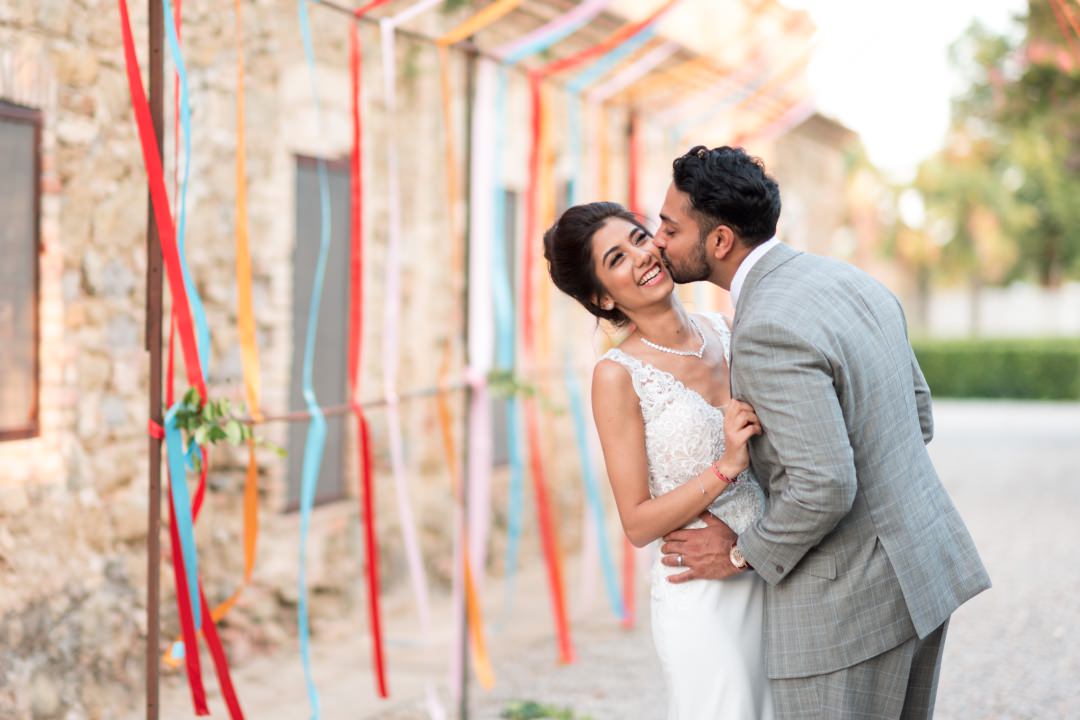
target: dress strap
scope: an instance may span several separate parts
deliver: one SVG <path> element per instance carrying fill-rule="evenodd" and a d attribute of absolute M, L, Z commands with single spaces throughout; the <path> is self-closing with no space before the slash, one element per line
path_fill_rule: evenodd
<path fill-rule="evenodd" d="M 722 341 L 724 354 L 726 362 L 730 365 L 731 359 L 731 331 L 724 317 L 721 313 L 713 312 L 706 312 L 700 314 L 706 318 L 720 336 Z"/>
<path fill-rule="evenodd" d="M 671 377 L 671 376 L 617 348 L 612 348 L 603 355 L 602 359 L 611 360 L 623 366 L 629 373 L 632 381 L 632 385 L 641 403 L 642 409 L 646 416 L 657 401 L 658 393 L 663 393 L 662 383 L 656 382 L 663 376 Z"/>
<path fill-rule="evenodd" d="M 644 363 L 618 348 L 612 348 L 603 355 L 601 359 L 606 359 L 611 360 L 625 367 L 633 375 L 635 370 L 641 369 Z"/>

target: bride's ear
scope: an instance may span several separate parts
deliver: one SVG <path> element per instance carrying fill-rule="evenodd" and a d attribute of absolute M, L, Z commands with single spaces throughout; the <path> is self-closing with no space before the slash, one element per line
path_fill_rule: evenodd
<path fill-rule="evenodd" d="M 595 295 L 591 298 L 594 305 L 606 311 L 614 310 L 615 304 L 612 298 L 609 295 L 605 294 L 601 296 Z"/>

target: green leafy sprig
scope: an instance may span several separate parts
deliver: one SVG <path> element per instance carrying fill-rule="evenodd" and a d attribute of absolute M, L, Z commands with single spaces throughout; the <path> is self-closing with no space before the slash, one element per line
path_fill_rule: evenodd
<path fill-rule="evenodd" d="M 544 410 L 556 414 L 561 414 L 565 409 L 557 404 L 534 383 L 526 382 L 509 370 L 491 370 L 487 376 L 488 387 L 492 396 L 498 398 L 505 398 L 513 396 L 536 398 Z"/>
<path fill-rule="evenodd" d="M 549 704 L 543 704 L 530 700 L 512 702 L 500 712 L 500 717 L 509 720 L 591 720 L 589 716 L 575 714 L 571 708 L 565 707 L 559 707 Z"/>
<path fill-rule="evenodd" d="M 288 454 L 284 449 L 261 437 L 255 436 L 252 426 L 237 417 L 237 413 L 244 412 L 243 405 L 234 406 L 228 398 L 209 398 L 203 404 L 197 389 L 190 387 L 183 397 L 175 415 L 176 426 L 182 431 L 186 447 L 190 447 L 192 443 L 200 447 L 204 447 L 225 441 L 234 446 L 241 446 L 253 438 L 258 446 L 271 448 L 281 456 Z M 193 461 L 197 473 L 201 467 L 201 453 L 194 453 Z"/>

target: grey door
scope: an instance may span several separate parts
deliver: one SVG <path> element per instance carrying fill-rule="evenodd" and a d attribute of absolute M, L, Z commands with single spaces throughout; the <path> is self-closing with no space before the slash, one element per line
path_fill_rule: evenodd
<path fill-rule="evenodd" d="M 322 408 L 345 404 L 347 397 L 347 362 L 349 243 L 349 193 L 350 181 L 347 161 L 326 161 L 331 197 L 331 242 L 321 303 L 312 374 L 314 390 Z M 296 214 L 292 306 L 293 324 L 289 409 L 304 410 L 305 406 L 302 390 L 304 348 L 312 289 L 320 245 L 320 229 L 321 223 L 318 164 L 314 158 L 299 156 L 296 160 Z M 316 495 L 316 504 L 339 499 L 344 496 L 344 444 L 342 415 L 327 418 L 327 436 Z M 288 438 L 288 486 L 287 509 L 299 507 L 301 475 L 308 422 L 290 423 Z"/>

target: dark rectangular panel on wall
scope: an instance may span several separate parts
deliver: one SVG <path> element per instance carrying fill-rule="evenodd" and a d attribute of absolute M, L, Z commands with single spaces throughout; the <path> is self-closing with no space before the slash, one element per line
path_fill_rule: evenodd
<path fill-rule="evenodd" d="M 38 434 L 39 363 L 39 300 L 40 154 L 41 116 L 39 112 L 0 100 L 0 441 L 33 437 Z"/>
<path fill-rule="evenodd" d="M 518 235 L 518 206 L 520 193 L 504 188 L 505 214 L 501 240 L 504 244 L 508 270 L 510 279 L 511 297 L 517 298 L 517 255 L 516 250 Z M 492 448 L 493 466 L 498 467 L 509 464 L 507 401 L 503 398 L 492 398 Z M 516 306 L 514 320 L 516 328 L 519 318 Z"/>
<path fill-rule="evenodd" d="M 314 390 L 322 407 L 344 404 L 347 400 L 348 381 L 347 376 L 349 239 L 349 169 L 346 161 L 326 161 L 331 200 L 331 237 L 316 339 L 312 377 Z M 309 308 L 320 246 L 321 213 L 318 162 L 313 158 L 298 156 L 296 160 L 296 213 L 292 305 L 293 328 L 289 408 L 300 411 L 306 408 L 303 392 L 303 367 Z M 344 498 L 344 418 L 338 416 L 328 418 L 327 439 L 318 482 L 316 504 Z M 308 422 L 290 423 L 288 435 L 288 481 L 287 510 L 299 508 L 302 465 Z"/>

